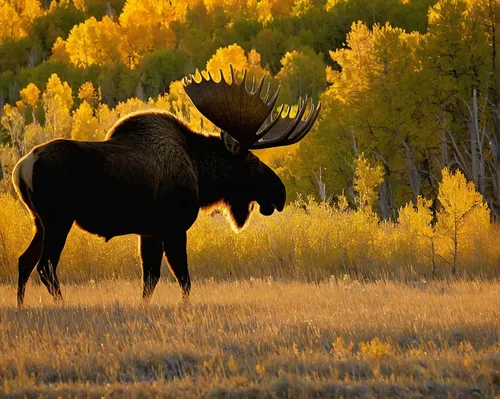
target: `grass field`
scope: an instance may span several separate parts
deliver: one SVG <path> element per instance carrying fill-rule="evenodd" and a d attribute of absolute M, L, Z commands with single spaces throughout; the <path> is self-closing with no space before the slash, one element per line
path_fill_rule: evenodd
<path fill-rule="evenodd" d="M 242 282 L 195 282 L 190 303 L 179 302 L 180 292 L 174 283 L 160 283 L 150 306 L 145 306 L 139 301 L 140 281 L 109 281 L 105 283 L 63 287 L 66 300 L 63 305 L 54 305 L 44 287 L 30 284 L 27 291 L 26 308 L 20 311 L 15 309 L 15 288 L 10 285 L 0 286 L 0 397 L 187 397 L 303 397 L 440 396 L 463 397 L 500 395 L 500 282 L 424 282 L 408 285 L 385 282 L 361 284 L 353 280 L 333 281 L 319 285 L 254 280 Z"/>

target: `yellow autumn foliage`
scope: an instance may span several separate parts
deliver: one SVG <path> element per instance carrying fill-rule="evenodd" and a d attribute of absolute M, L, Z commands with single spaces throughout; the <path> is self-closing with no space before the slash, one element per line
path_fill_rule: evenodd
<path fill-rule="evenodd" d="M 91 17 L 81 24 L 74 26 L 70 33 L 66 42 L 65 50 L 69 56 L 71 63 L 76 66 L 86 67 L 93 64 L 102 65 L 114 62 L 120 58 L 120 54 L 118 50 L 118 39 L 120 36 L 120 27 L 109 18 L 106 15 L 101 21 L 97 21 L 95 17 Z M 56 41 L 57 49 L 61 47 L 62 43 Z"/>
<path fill-rule="evenodd" d="M 94 115 L 92 108 L 88 102 L 84 100 L 73 114 L 73 123 L 72 127 L 71 138 L 75 140 L 88 141 L 93 141 L 102 140 L 102 137 L 99 137 L 98 132 L 99 126 L 99 122 Z"/>
<path fill-rule="evenodd" d="M 18 39 L 22 37 L 26 36 L 26 28 L 22 18 L 16 10 L 13 5 L 9 4 L 6 0 L 0 0 L 0 44 L 5 39 Z"/>
<path fill-rule="evenodd" d="M 402 209 L 398 223 L 381 222 L 374 213 L 363 210 L 355 211 L 345 207 L 333 207 L 308 199 L 289 204 L 282 213 L 276 213 L 271 217 L 265 217 L 255 212 L 246 228 L 236 235 L 222 213 L 201 213 L 196 223 L 188 233 L 188 251 L 191 270 L 194 278 L 240 278 L 273 276 L 277 278 L 319 281 L 347 275 L 363 279 L 391 278 L 402 279 L 431 277 L 432 251 L 435 251 L 436 273 L 440 276 L 451 276 L 448 238 L 433 230 L 428 200 L 420 199 L 416 208 L 409 204 Z M 137 240 L 135 236 L 118 237 L 105 244 L 103 240 L 74 227 L 63 254 L 60 269 L 62 279 L 68 281 L 83 281 L 118 276 L 126 278 L 140 276 L 137 252 Z M 460 236 L 457 264 L 460 271 L 468 275 L 497 276 L 500 253 L 497 231 L 489 225 L 484 226 L 484 208 L 468 213 L 468 225 L 483 225 L 483 228 L 471 228 Z M 0 281 L 13 281 L 16 277 L 17 257 L 23 252 L 31 237 L 32 223 L 22 204 L 11 196 L 0 196 Z"/>
<path fill-rule="evenodd" d="M 28 86 L 20 91 L 20 96 L 22 101 L 27 105 L 31 107 L 36 107 L 38 103 L 40 96 L 41 92 L 38 88 L 37 86 L 32 83 L 31 82 Z"/>
<path fill-rule="evenodd" d="M 378 186 L 383 180 L 383 171 L 381 166 L 379 165 L 372 167 L 369 161 L 365 157 L 363 153 L 355 160 L 356 174 L 353 182 L 354 186 L 354 190 L 358 193 L 357 202 L 361 210 L 370 209 L 378 195 L 376 190 Z"/>
<path fill-rule="evenodd" d="M 435 255 L 436 232 L 433 223 L 432 201 L 419 196 L 417 199 L 417 204 L 409 203 L 400 208 L 398 220 L 397 233 L 400 239 L 398 241 L 398 259 L 403 264 L 423 263 L 430 262 L 431 265 L 435 265 Z"/>
<path fill-rule="evenodd" d="M 478 249 L 477 247 L 481 242 L 474 242 L 479 232 L 487 231 L 491 229 L 490 220 L 490 212 L 488 206 L 479 192 L 477 192 L 473 183 L 466 180 L 465 176 L 459 171 L 452 172 L 446 168 L 442 170 L 442 180 L 439 186 L 439 193 L 438 198 L 442 205 L 438 215 L 437 229 L 439 233 L 445 240 L 448 251 L 445 252 L 445 256 L 452 267 L 453 274 L 457 271 L 457 260 L 460 252 L 466 252 L 472 248 Z"/>
<path fill-rule="evenodd" d="M 360 353 L 364 356 L 370 358 L 380 358 L 385 357 L 392 354 L 392 349 L 390 344 L 382 342 L 377 336 L 369 342 L 360 342 L 359 345 Z"/>
<path fill-rule="evenodd" d="M 99 103 L 100 99 L 99 93 L 98 90 L 96 90 L 91 82 L 84 82 L 86 83 L 82 84 L 78 91 L 78 98 L 85 101 L 91 105 L 95 106 Z"/>
<path fill-rule="evenodd" d="M 45 128 L 48 138 L 67 137 L 71 129 L 72 120 L 71 117 L 70 110 L 73 103 L 73 97 L 72 90 L 68 83 L 61 81 L 57 74 L 53 73 L 48 80 L 46 88 L 42 96 L 42 101 L 44 106 L 45 116 Z"/>
<path fill-rule="evenodd" d="M 243 69 L 246 69 L 250 76 L 255 76 L 256 82 L 266 73 L 260 64 L 261 58 L 259 53 L 252 49 L 247 55 L 241 46 L 234 44 L 223 48 L 219 48 L 209 61 L 207 62 L 206 69 L 217 81 L 221 69 L 226 80 L 230 83 L 230 63 L 234 67 L 237 73 L 236 77 L 241 78 L 240 74 Z"/>

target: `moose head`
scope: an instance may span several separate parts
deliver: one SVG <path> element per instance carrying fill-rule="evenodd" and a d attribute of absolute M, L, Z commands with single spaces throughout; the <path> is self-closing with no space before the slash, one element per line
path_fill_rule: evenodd
<path fill-rule="evenodd" d="M 249 151 L 290 145 L 298 142 L 309 132 L 318 117 L 321 107 L 321 102 L 316 107 L 311 100 L 299 98 L 296 114 L 292 119 L 290 113 L 292 107 L 283 105 L 275 113 L 274 110 L 280 90 L 280 85 L 272 94 L 270 82 L 265 89 L 265 74 L 257 86 L 255 77 L 253 77 L 251 87 L 247 87 L 247 70 L 241 71 L 242 78 L 238 81 L 234 68 L 230 65 L 230 82 L 225 80 L 222 70 L 219 70 L 219 77 L 216 81 L 208 71 L 207 77 L 198 72 L 183 79 L 184 89 L 195 107 L 211 122 L 221 130 L 220 137 L 227 151 L 234 156 L 231 164 L 239 164 L 232 187 L 232 193 L 226 202 L 229 209 L 229 215 L 235 229 L 240 230 L 247 221 L 252 208 L 251 202 L 255 200 L 260 206 L 260 212 L 265 215 L 271 215 L 275 209 L 282 211 L 287 197 L 285 187 L 277 175 L 254 155 Z M 195 75 L 200 75 L 201 79 L 196 79 Z"/>

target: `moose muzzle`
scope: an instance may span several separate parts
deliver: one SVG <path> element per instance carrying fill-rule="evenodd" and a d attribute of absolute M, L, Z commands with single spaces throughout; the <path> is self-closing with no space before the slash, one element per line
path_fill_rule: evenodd
<path fill-rule="evenodd" d="M 267 170 L 265 182 L 261 188 L 261 193 L 260 197 L 257 201 L 260 207 L 260 212 L 262 215 L 269 216 L 273 214 L 274 210 L 281 212 L 284 208 L 286 201 L 286 188 L 281 180 L 271 168 L 265 166 Z"/>

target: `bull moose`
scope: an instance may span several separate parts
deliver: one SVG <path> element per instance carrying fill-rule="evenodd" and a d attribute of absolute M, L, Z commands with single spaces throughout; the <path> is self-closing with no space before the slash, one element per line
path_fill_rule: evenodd
<path fill-rule="evenodd" d="M 56 268 L 68 234 L 74 222 L 84 230 L 109 240 L 114 237 L 129 234 L 140 235 L 140 254 L 143 271 L 143 299 L 149 301 L 160 276 L 160 267 L 163 253 L 186 298 L 191 288 L 186 249 L 186 233 L 196 219 L 200 209 L 215 205 L 224 206 L 234 227 L 240 230 L 249 218 L 255 202 L 260 205 L 260 214 L 269 215 L 285 207 L 286 189 L 279 177 L 250 150 L 295 144 L 306 135 L 317 119 L 321 106 L 299 98 L 296 116 L 290 117 L 290 108 L 283 114 L 283 106 L 273 115 L 280 87 L 270 95 L 270 83 L 263 94 L 264 76 L 256 87 L 255 76 L 249 89 L 244 70 L 241 79 L 236 79 L 234 68 L 230 66 L 231 81 L 227 82 L 221 70 L 218 82 L 209 74 L 200 78 L 190 75 L 183 79 L 185 92 L 200 112 L 221 130 L 220 137 L 193 132 L 188 126 L 169 113 L 162 111 L 146 111 L 129 114 L 114 124 L 103 142 L 84 142 L 65 139 L 57 139 L 36 147 L 18 162 L 13 172 L 13 182 L 18 194 L 29 210 L 35 225 L 34 236 L 26 251 L 19 257 L 17 303 L 22 307 L 28 278 L 36 265 L 41 280 L 55 300 L 62 299 Z"/>

